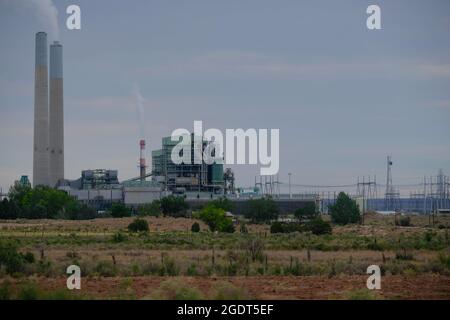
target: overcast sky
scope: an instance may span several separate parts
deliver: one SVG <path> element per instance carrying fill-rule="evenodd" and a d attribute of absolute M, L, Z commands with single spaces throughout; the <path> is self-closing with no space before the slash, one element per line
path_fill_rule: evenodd
<path fill-rule="evenodd" d="M 133 88 L 139 87 L 144 100 L 144 117 L 147 152 L 160 147 L 162 138 L 177 128 L 193 129 L 193 120 L 203 120 L 205 128 L 280 128 L 280 180 L 287 182 L 288 172 L 292 172 L 293 182 L 301 184 L 349 184 L 355 182 L 357 176 L 377 175 L 378 182 L 385 183 L 386 154 L 394 156 L 393 181 L 400 184 L 417 183 L 420 176 L 436 174 L 440 167 L 450 175 L 450 1 L 334 1 L 217 0 L 165 1 L 53 1 L 59 16 L 52 21 L 52 1 L 0 0 L 0 185 L 4 190 L 23 173 L 32 177 L 34 62 L 34 35 L 41 30 L 49 32 L 49 43 L 58 37 L 64 47 L 65 176 L 70 179 L 78 179 L 81 170 L 92 168 L 118 169 L 120 180 L 137 176 L 139 123 Z M 366 27 L 366 9 L 369 4 L 378 4 L 381 8 L 382 30 L 369 31 Z M 81 31 L 66 30 L 66 6 L 77 3 L 81 8 Z M 233 166 L 239 185 L 250 186 L 259 170 L 258 166 Z"/>

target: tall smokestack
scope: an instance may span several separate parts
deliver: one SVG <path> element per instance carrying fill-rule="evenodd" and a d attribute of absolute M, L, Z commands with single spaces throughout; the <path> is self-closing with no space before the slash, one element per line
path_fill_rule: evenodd
<path fill-rule="evenodd" d="M 42 185 L 49 185 L 49 157 L 48 153 L 49 149 L 49 127 L 48 80 L 47 53 L 47 34 L 44 32 L 37 32 L 35 40 L 35 85 L 34 108 L 34 138 L 33 161 L 33 186 Z"/>
<path fill-rule="evenodd" d="M 141 181 L 145 181 L 146 170 L 145 155 L 144 157 L 145 147 L 145 140 L 141 139 L 143 140 L 140 140 L 140 159 L 139 163 L 140 175 L 140 179 Z"/>
<path fill-rule="evenodd" d="M 49 110 L 50 114 L 49 137 L 50 154 L 49 155 L 50 161 L 49 178 L 50 186 L 54 187 L 60 180 L 64 179 L 64 127 L 63 104 L 63 65 L 62 58 L 63 50 L 62 45 L 57 41 L 54 42 L 50 47 L 50 99 Z"/>

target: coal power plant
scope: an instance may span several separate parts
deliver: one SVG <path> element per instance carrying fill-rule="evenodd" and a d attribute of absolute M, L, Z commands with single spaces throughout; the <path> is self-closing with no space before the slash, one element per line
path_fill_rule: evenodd
<path fill-rule="evenodd" d="M 65 179 L 64 168 L 64 122 L 63 67 L 63 47 L 57 40 L 48 46 L 46 32 L 37 32 L 35 39 L 35 77 L 34 122 L 33 177 L 33 186 L 47 186 L 63 190 L 81 202 L 98 209 L 106 209 L 115 202 L 121 202 L 128 206 L 136 207 L 172 194 L 183 197 L 195 207 L 206 201 L 226 197 L 237 204 L 236 212 L 240 213 L 242 204 L 249 199 L 267 196 L 256 187 L 246 191 L 234 189 L 234 174 L 229 167 L 224 173 L 223 163 L 209 164 L 204 163 L 198 165 L 174 164 L 170 158 L 171 151 L 175 144 L 169 137 L 162 138 L 162 149 L 152 151 L 152 172 L 146 172 L 145 147 L 145 139 L 139 140 L 139 176 L 119 182 L 117 170 L 103 169 L 95 169 L 83 170 L 80 178 L 73 180 Z M 317 199 L 309 196 L 293 199 L 277 195 L 273 197 L 281 211 L 301 207 Z M 204 140 L 200 146 L 191 145 L 202 150 L 211 142 Z"/>
<path fill-rule="evenodd" d="M 44 31 L 36 33 L 35 86 L 34 123 L 33 177 L 33 186 L 39 185 L 55 187 L 59 181 L 64 180 L 64 128 L 63 97 L 63 53 L 62 45 L 56 41 L 50 46 L 50 67 L 48 71 L 48 58 L 47 35 Z"/>
<path fill-rule="evenodd" d="M 139 142 L 139 176 L 119 181 L 118 170 L 107 168 L 90 168 L 81 171 L 81 178 L 70 180 L 65 178 L 64 153 L 64 99 L 63 68 L 63 47 L 57 40 L 48 45 L 46 32 L 38 32 L 35 36 L 35 80 L 34 115 L 33 186 L 47 186 L 63 190 L 82 203 L 101 210 L 107 209 L 114 203 L 118 202 L 135 208 L 170 195 L 184 197 L 193 209 L 204 207 L 212 199 L 226 198 L 235 203 L 234 213 L 241 214 L 247 200 L 269 197 L 273 199 L 281 213 L 288 213 L 313 202 L 320 212 L 328 213 L 328 206 L 336 202 L 336 193 L 344 188 L 357 203 L 363 212 L 374 211 L 385 214 L 400 212 L 413 212 L 426 214 L 435 211 L 448 212 L 450 206 L 449 177 L 440 170 L 437 176 L 424 177 L 422 183 L 411 185 L 420 189 L 410 191 L 410 198 L 401 198 L 399 190 L 392 184 L 392 157 L 387 157 L 387 178 L 385 198 L 378 197 L 376 178 L 366 177 L 356 183 L 342 186 L 292 185 L 289 173 L 289 193 L 280 193 L 280 187 L 284 183 L 276 176 L 255 177 L 254 186 L 242 187 L 235 187 L 235 175 L 231 168 L 224 168 L 223 163 L 208 164 L 203 161 L 198 164 L 174 163 L 171 158 L 172 151 L 178 142 L 172 141 L 171 137 L 163 137 L 160 149 L 152 151 L 151 166 L 147 166 L 145 155 L 146 142 L 141 135 Z M 202 154 L 211 142 L 202 138 L 200 144 L 191 143 L 191 154 Z M 292 192 L 291 187 L 308 188 L 303 192 Z M 21 179 L 22 184 L 27 184 L 28 179 Z M 349 189 L 356 187 L 356 193 Z"/>

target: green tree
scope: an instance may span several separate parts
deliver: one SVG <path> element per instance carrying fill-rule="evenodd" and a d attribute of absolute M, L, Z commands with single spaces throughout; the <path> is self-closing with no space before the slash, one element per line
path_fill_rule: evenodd
<path fill-rule="evenodd" d="M 244 216 L 249 219 L 253 222 L 260 223 L 265 222 L 269 222 L 272 220 L 277 219 L 279 211 L 278 207 L 274 201 L 270 198 L 263 198 L 259 199 L 254 199 L 248 200 L 244 209 Z"/>
<path fill-rule="evenodd" d="M 340 192 L 336 200 L 335 204 L 329 206 L 330 213 L 332 221 L 337 224 L 343 225 L 351 223 L 356 223 L 360 221 L 360 211 L 358 206 L 356 202 L 352 199 L 344 192 Z"/>
<path fill-rule="evenodd" d="M 211 231 L 227 232 L 232 233 L 236 230 L 235 229 L 231 218 L 226 217 L 225 210 L 210 205 L 202 209 L 198 215 L 198 217 L 208 225 Z"/>
<path fill-rule="evenodd" d="M 75 199 L 64 191 L 51 188 L 44 186 L 38 186 L 33 188 L 19 184 L 15 184 L 9 191 L 9 200 L 3 200 L 0 205 L 0 217 L 11 219 L 20 218 L 38 219 L 39 218 L 58 218 L 83 219 L 94 218 L 96 214 L 95 210 L 84 205 L 80 205 Z"/>
<path fill-rule="evenodd" d="M 185 216 L 186 212 L 186 211 L 189 207 L 184 198 L 171 195 L 170 196 L 164 197 L 161 200 L 161 209 L 162 213 L 166 216 L 166 215 L 170 216 L 177 217 Z"/>
<path fill-rule="evenodd" d="M 8 196 L 10 200 L 15 202 L 18 204 L 22 204 L 22 201 L 25 196 L 26 195 L 33 190 L 32 189 L 31 187 L 27 185 L 23 185 L 19 183 L 15 183 L 10 189 L 8 193 Z"/>
<path fill-rule="evenodd" d="M 131 216 L 131 209 L 125 206 L 124 204 L 120 203 L 113 203 L 110 208 L 109 211 L 112 217 L 116 218 L 127 217 Z"/>
<path fill-rule="evenodd" d="M 73 204 L 68 206 L 65 213 L 63 217 L 66 219 L 75 220 L 84 220 L 95 219 L 97 216 L 97 212 L 94 208 L 87 206 L 89 205 L 78 203 L 80 202 L 74 202 Z"/>
<path fill-rule="evenodd" d="M 19 214 L 19 209 L 16 203 L 16 202 L 8 200 L 7 197 L 0 202 L 0 219 L 17 219 Z"/>
<path fill-rule="evenodd" d="M 226 198 L 221 198 L 211 201 L 209 204 L 217 208 L 220 208 L 226 211 L 231 212 L 235 209 L 235 205 L 233 202 Z"/>
<path fill-rule="evenodd" d="M 11 193 L 13 201 L 15 201 L 20 209 L 20 217 L 29 218 L 56 218 L 59 216 L 64 216 L 65 212 L 76 203 L 76 200 L 64 191 L 43 186 L 39 186 L 33 189 L 21 186 L 17 189 L 17 185 Z"/>
<path fill-rule="evenodd" d="M 159 200 L 155 200 L 150 203 L 144 205 L 138 208 L 138 215 L 143 216 L 152 216 L 159 217 L 161 214 L 161 201 Z"/>
<path fill-rule="evenodd" d="M 294 212 L 295 217 L 299 220 L 301 221 L 302 220 L 314 219 L 318 214 L 317 212 L 315 203 L 309 202 L 304 206 L 305 207 L 299 208 Z"/>

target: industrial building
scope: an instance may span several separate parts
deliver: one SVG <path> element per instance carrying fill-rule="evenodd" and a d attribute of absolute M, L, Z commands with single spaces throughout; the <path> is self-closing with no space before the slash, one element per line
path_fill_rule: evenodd
<path fill-rule="evenodd" d="M 138 206 L 160 198 L 165 195 L 160 184 L 154 181 L 137 180 L 133 179 L 120 183 L 118 179 L 118 171 L 106 169 L 90 169 L 81 171 L 81 177 L 75 180 L 60 180 L 58 189 L 65 191 L 79 201 L 89 205 L 98 209 L 104 209 L 109 207 L 112 203 L 117 202 L 123 203 L 129 206 Z"/>
<path fill-rule="evenodd" d="M 172 141 L 171 137 L 166 137 L 162 138 L 162 149 L 152 151 L 152 175 L 154 180 L 164 185 L 165 190 L 171 191 L 175 193 L 196 192 L 206 192 L 216 194 L 223 194 L 224 190 L 224 180 L 223 163 L 206 164 L 201 158 L 200 164 L 196 164 L 195 157 L 203 152 L 209 142 L 204 139 L 195 139 L 192 133 L 190 141 L 191 145 L 191 163 L 186 163 L 176 164 L 172 161 L 171 156 L 173 148 L 180 142 L 176 141 Z M 195 141 L 200 140 L 201 144 Z"/>
<path fill-rule="evenodd" d="M 41 185 L 55 187 L 59 181 L 64 179 L 64 130 L 63 107 L 63 76 L 62 45 L 55 41 L 50 47 L 50 88 L 49 85 L 49 77 L 47 57 L 47 34 L 44 32 L 37 32 L 35 40 L 36 44 L 35 51 L 35 84 L 34 107 L 34 133 L 33 156 L 33 186 Z"/>
<path fill-rule="evenodd" d="M 81 189 L 116 189 L 120 188 L 118 177 L 118 171 L 116 170 L 94 169 L 96 170 L 83 170 L 81 177 Z"/>
<path fill-rule="evenodd" d="M 114 202 L 123 202 L 123 194 L 122 185 L 119 183 L 117 170 L 98 169 L 90 169 L 81 171 L 81 177 L 75 180 L 59 180 L 58 185 L 58 189 L 65 191 L 79 201 L 89 205 L 98 209 L 103 209 L 109 207 Z"/>
<path fill-rule="evenodd" d="M 140 139 L 139 176 L 119 183 L 117 170 L 98 169 L 82 170 L 80 179 L 72 180 L 59 180 L 58 188 L 67 192 L 78 200 L 100 209 L 107 207 L 114 202 L 122 202 L 127 205 L 134 207 L 154 201 L 170 194 L 179 194 L 192 199 L 207 199 L 216 198 L 224 195 L 224 175 L 222 163 L 206 164 L 202 158 L 199 164 L 195 164 L 194 157 L 199 154 L 203 154 L 204 149 L 208 146 L 208 141 L 201 139 L 201 144 L 195 143 L 192 135 L 191 144 L 191 155 L 192 163 L 175 164 L 171 158 L 172 149 L 178 144 L 177 140 L 172 142 L 171 137 L 163 137 L 162 142 L 162 148 L 152 152 L 152 173 L 146 173 L 146 164 L 144 155 L 145 141 Z M 234 176 L 229 169 L 228 173 L 233 179 L 230 185 L 234 185 Z"/>
<path fill-rule="evenodd" d="M 123 182 L 123 201 L 126 205 L 131 206 L 137 206 L 152 202 L 152 201 L 161 199 L 163 197 L 169 194 L 163 190 L 161 185 L 154 181 L 138 181 L 129 181 Z"/>
<path fill-rule="evenodd" d="M 119 182 L 118 177 L 118 170 L 96 169 L 90 169 L 88 170 L 82 170 L 80 179 L 74 180 L 66 180 L 60 181 L 60 186 L 68 186 L 74 189 L 81 189 L 85 190 L 92 189 L 119 189 L 122 187 Z"/>

